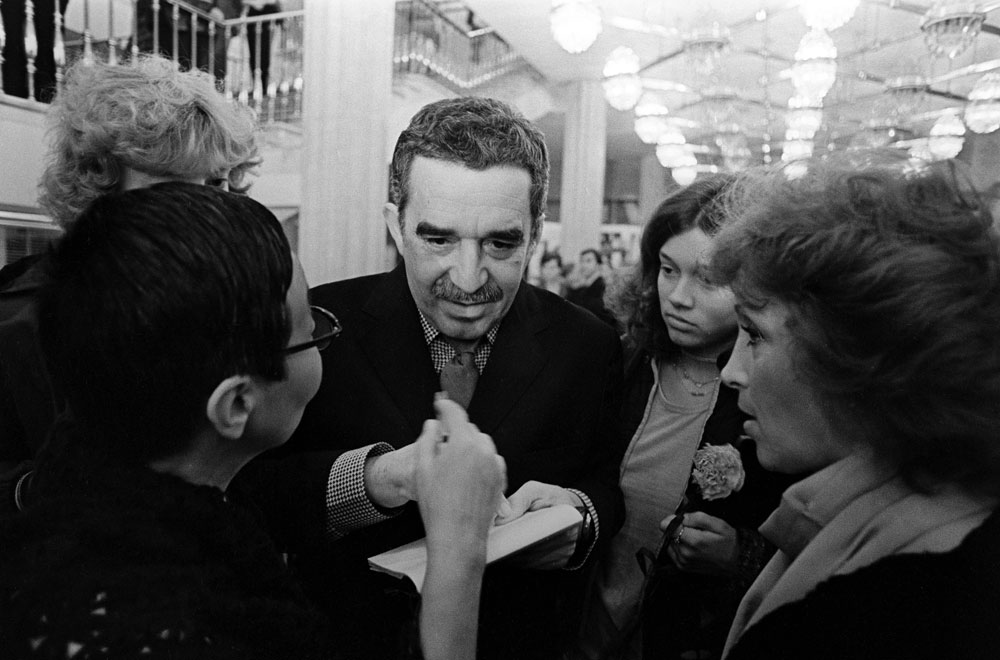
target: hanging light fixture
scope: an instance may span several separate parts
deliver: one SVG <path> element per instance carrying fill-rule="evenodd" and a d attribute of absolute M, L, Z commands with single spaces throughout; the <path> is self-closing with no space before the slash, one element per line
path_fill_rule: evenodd
<path fill-rule="evenodd" d="M 799 10 L 806 24 L 811 28 L 832 31 L 847 23 L 853 16 L 859 4 L 859 0 L 800 0 Z"/>
<path fill-rule="evenodd" d="M 892 114 L 905 119 L 919 110 L 927 98 L 928 81 L 923 77 L 918 75 L 904 75 L 888 79 L 885 84 L 892 102 Z"/>
<path fill-rule="evenodd" d="M 602 23 L 600 11 L 596 3 L 592 0 L 553 0 L 550 16 L 550 29 L 554 39 L 563 49 L 572 54 L 577 54 L 586 51 L 595 41 L 602 30 Z"/>
<path fill-rule="evenodd" d="M 634 109 L 636 117 L 634 124 L 634 130 L 642 142 L 648 144 L 655 144 L 659 142 L 659 137 L 670 128 L 666 117 L 670 111 L 656 93 L 646 91 L 642 94 Z"/>
<path fill-rule="evenodd" d="M 822 107 L 811 103 L 808 99 L 802 97 L 794 96 L 788 99 L 789 109 L 785 116 L 786 124 L 789 131 L 793 131 L 804 139 L 812 139 L 822 124 Z"/>
<path fill-rule="evenodd" d="M 749 165 L 752 158 L 752 154 L 747 143 L 747 140 L 739 124 L 733 124 L 722 127 L 715 137 L 715 142 L 718 147 L 723 159 L 723 165 L 726 170 L 735 172 L 743 170 Z"/>
<path fill-rule="evenodd" d="M 823 30 L 813 29 L 803 37 L 795 54 L 795 62 L 791 70 L 791 76 L 797 95 L 804 98 L 812 105 L 822 105 L 823 99 L 835 81 L 837 68 L 836 62 L 837 50 L 830 36 Z"/>
<path fill-rule="evenodd" d="M 670 126 L 667 131 L 660 136 L 660 141 L 656 148 L 656 157 L 663 167 L 670 168 L 696 164 L 696 158 L 686 143 L 684 135 L 675 127 Z"/>
<path fill-rule="evenodd" d="M 607 60 L 603 69 L 605 98 L 613 108 L 623 111 L 633 108 L 639 100 L 643 91 L 642 82 L 638 74 L 640 67 L 639 57 L 632 49 L 626 46 L 620 46 L 612 51 Z"/>
<path fill-rule="evenodd" d="M 980 134 L 990 133 L 1000 128 L 1000 74 L 993 72 L 986 74 L 976 82 L 969 94 L 969 102 L 965 108 L 964 115 L 965 124 L 973 131 Z"/>
<path fill-rule="evenodd" d="M 813 140 L 801 139 L 784 140 L 781 159 L 785 162 L 790 162 L 805 159 L 811 157 L 813 153 Z"/>
<path fill-rule="evenodd" d="M 925 13 L 920 25 L 926 44 L 932 55 L 937 56 L 945 55 L 952 60 L 967 49 L 979 35 L 985 18 L 985 14 L 978 3 L 959 0 L 937 0 Z"/>
<path fill-rule="evenodd" d="M 671 176 L 679 186 L 685 186 L 689 185 L 695 181 L 698 175 L 698 170 L 696 165 L 686 165 L 682 166 L 671 168 Z"/>
<path fill-rule="evenodd" d="M 930 136 L 928 140 L 928 148 L 935 159 L 941 160 L 954 158 L 960 153 L 964 145 L 964 137 L 966 130 L 964 125 L 956 113 L 950 112 L 941 116 L 930 129 Z"/>
<path fill-rule="evenodd" d="M 697 75 L 708 76 L 715 72 L 722 54 L 728 50 L 731 42 L 729 29 L 715 22 L 710 25 L 692 31 L 683 37 L 683 50 Z"/>

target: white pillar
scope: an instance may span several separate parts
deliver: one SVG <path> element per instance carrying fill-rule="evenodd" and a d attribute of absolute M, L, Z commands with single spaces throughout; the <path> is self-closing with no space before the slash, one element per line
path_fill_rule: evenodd
<path fill-rule="evenodd" d="M 640 222 L 644 225 L 648 222 L 654 210 L 667 197 L 669 186 L 667 180 L 669 175 L 668 170 L 661 165 L 653 153 L 645 155 L 640 162 L 639 209 Z"/>
<path fill-rule="evenodd" d="M 298 253 L 311 285 L 384 270 L 386 232 L 380 209 L 387 199 L 388 161 L 386 127 L 391 101 L 393 34 L 395 6 L 393 0 L 336 1 L 324 0 L 305 0 L 304 69 L 302 184 Z"/>
<path fill-rule="evenodd" d="M 606 157 L 606 106 L 600 81 L 579 81 L 572 84 L 569 107 L 565 123 L 560 202 L 560 252 L 564 260 L 576 262 L 581 250 L 599 247 L 603 210 Z"/>

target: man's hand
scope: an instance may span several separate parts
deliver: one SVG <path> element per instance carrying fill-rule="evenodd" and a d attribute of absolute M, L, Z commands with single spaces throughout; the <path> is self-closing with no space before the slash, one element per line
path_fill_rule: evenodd
<path fill-rule="evenodd" d="M 686 572 L 719 575 L 729 574 L 736 570 L 739 556 L 738 540 L 736 530 L 723 520 L 701 512 L 692 512 L 684 515 L 683 523 L 667 551 L 667 555 L 679 569 Z M 674 516 L 669 516 L 660 523 L 660 529 L 665 530 Z"/>
<path fill-rule="evenodd" d="M 568 504 L 575 507 L 583 507 L 584 503 L 576 494 L 561 487 L 530 480 L 508 498 L 510 509 L 509 515 L 497 515 L 496 525 L 506 524 L 528 512 L 561 504 Z M 521 567 L 544 570 L 556 569 L 565 567 L 575 552 L 577 540 L 582 530 L 578 527 L 572 527 L 563 534 L 552 538 L 527 552 L 519 554 L 512 562 Z"/>
<path fill-rule="evenodd" d="M 415 476 L 417 463 L 417 448 L 422 438 L 429 434 L 435 438 L 439 437 L 437 422 L 431 420 L 425 423 L 422 434 L 415 443 L 393 451 L 367 460 L 364 469 L 364 480 L 366 493 L 371 501 L 380 506 L 387 508 L 399 507 L 416 498 Z"/>

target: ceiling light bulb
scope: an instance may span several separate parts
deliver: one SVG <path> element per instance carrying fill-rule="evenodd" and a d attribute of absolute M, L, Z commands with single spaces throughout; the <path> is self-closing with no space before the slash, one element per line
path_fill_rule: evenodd
<path fill-rule="evenodd" d="M 1000 74 L 992 72 L 985 75 L 977 81 L 969 94 L 969 102 L 965 109 L 964 116 L 965 124 L 974 132 L 983 134 L 992 132 L 1000 128 Z"/>
<path fill-rule="evenodd" d="M 671 174 L 676 183 L 681 186 L 688 186 L 696 180 L 698 173 L 697 166 L 680 166 L 671 169 Z"/>
<path fill-rule="evenodd" d="M 821 105 L 823 99 L 836 80 L 836 62 L 837 50 L 832 40 L 824 30 L 813 29 L 803 37 L 795 54 L 795 62 L 791 70 L 791 77 L 798 96 L 803 97 L 812 105 Z"/>
<path fill-rule="evenodd" d="M 572 54 L 577 54 L 586 51 L 595 41 L 602 30 L 602 22 L 599 8 L 594 0 L 553 0 L 550 16 L 550 27 L 553 37 L 560 47 Z"/>
<path fill-rule="evenodd" d="M 960 118 L 954 112 L 949 112 L 938 119 L 930 130 L 930 136 L 928 140 L 929 149 L 936 159 L 950 159 L 956 157 L 961 151 L 964 145 L 964 136 L 966 129 Z"/>
<path fill-rule="evenodd" d="M 800 0 L 799 10 L 808 27 L 826 30 L 834 30 L 847 23 L 853 16 L 859 4 L 859 0 Z"/>
<path fill-rule="evenodd" d="M 798 140 L 786 140 L 783 145 L 783 149 L 781 157 L 782 161 L 789 162 L 803 159 L 811 157 L 813 152 L 813 144 L 812 140 L 796 139 Z"/>
<path fill-rule="evenodd" d="M 641 97 L 643 92 L 642 82 L 638 74 L 640 67 L 639 57 L 630 47 L 620 46 L 612 51 L 607 59 L 603 69 L 605 97 L 611 106 L 618 110 L 628 110 L 634 107 Z"/>
<path fill-rule="evenodd" d="M 634 128 L 635 132 L 641 141 L 646 144 L 657 144 L 661 136 L 669 130 L 666 118 L 661 115 L 646 115 L 637 117 L 634 121 Z"/>

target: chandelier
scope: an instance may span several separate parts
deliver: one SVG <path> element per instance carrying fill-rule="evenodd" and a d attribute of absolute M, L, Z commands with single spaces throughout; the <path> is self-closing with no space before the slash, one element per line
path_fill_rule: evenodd
<path fill-rule="evenodd" d="M 734 124 L 727 127 L 715 136 L 715 142 L 719 149 L 723 159 L 723 166 L 730 171 L 740 171 L 748 167 L 752 158 L 752 154 L 747 143 L 746 137 L 738 124 Z"/>
<path fill-rule="evenodd" d="M 885 84 L 893 103 L 892 112 L 901 117 L 906 117 L 917 112 L 925 101 L 928 84 L 926 79 L 918 75 L 905 75 L 889 79 Z"/>
<path fill-rule="evenodd" d="M 800 0 L 799 10 L 806 24 L 811 28 L 823 30 L 834 30 L 847 23 L 853 16 L 859 4 L 859 0 Z"/>
<path fill-rule="evenodd" d="M 553 0 L 550 16 L 550 28 L 555 41 L 566 51 L 572 54 L 577 54 L 586 51 L 595 41 L 602 30 L 602 22 L 599 9 L 593 0 Z"/>
<path fill-rule="evenodd" d="M 695 165 L 697 160 L 682 133 L 672 128 L 661 137 L 661 141 L 656 148 L 656 157 L 663 167 L 671 168 Z"/>
<path fill-rule="evenodd" d="M 927 143 L 931 154 L 938 160 L 955 158 L 962 150 L 964 143 L 965 126 L 955 112 L 949 112 L 938 119 L 930 130 L 930 136 Z"/>
<path fill-rule="evenodd" d="M 795 61 L 791 70 L 791 76 L 797 95 L 804 98 L 811 105 L 821 105 L 823 99 L 835 81 L 837 68 L 836 62 L 837 50 L 832 40 L 824 30 L 812 29 L 803 37 L 795 54 Z"/>
<path fill-rule="evenodd" d="M 648 144 L 657 144 L 660 140 L 660 136 L 666 133 L 670 128 L 666 116 L 669 112 L 667 107 L 658 96 L 651 92 L 644 92 L 634 108 L 636 117 L 634 124 L 634 130 L 642 142 Z"/>
<path fill-rule="evenodd" d="M 737 112 L 736 104 L 739 99 L 735 91 L 729 87 L 709 87 L 704 90 L 701 97 L 701 103 L 704 107 L 708 123 L 717 126 L 732 123 L 736 120 Z"/>
<path fill-rule="evenodd" d="M 711 75 L 717 68 L 722 54 L 728 50 L 730 43 L 730 29 L 713 22 L 710 26 L 694 30 L 683 37 L 683 49 L 695 72 L 700 75 L 705 76 Z"/>
<path fill-rule="evenodd" d="M 630 48 L 626 46 L 620 46 L 613 50 L 606 61 L 603 72 L 605 78 L 603 85 L 606 99 L 613 108 L 624 111 L 633 108 L 639 100 L 643 91 L 642 83 L 638 73 L 640 69 L 640 63 L 638 55 Z"/>
<path fill-rule="evenodd" d="M 969 94 L 969 102 L 965 109 L 964 116 L 965 123 L 969 129 L 977 133 L 983 134 L 992 132 L 1000 128 L 1000 74 L 992 72 L 985 75 L 977 81 Z"/>
<path fill-rule="evenodd" d="M 937 0 L 928 10 L 921 21 L 920 28 L 924 34 L 925 43 L 934 56 L 946 56 L 952 60 L 964 51 L 975 41 L 981 30 L 985 17 L 978 4 L 953 0 Z"/>
<path fill-rule="evenodd" d="M 689 185 L 695 181 L 699 171 L 696 164 L 687 165 L 671 168 L 671 174 L 676 183 L 681 186 L 685 186 Z"/>
<path fill-rule="evenodd" d="M 813 141 L 804 139 L 792 139 L 784 141 L 781 159 L 785 162 L 790 162 L 805 159 L 811 157 L 813 153 Z"/>
<path fill-rule="evenodd" d="M 789 109 L 785 116 L 787 129 L 804 139 L 812 139 L 822 124 L 822 106 L 814 105 L 806 98 L 794 96 L 788 99 Z"/>

